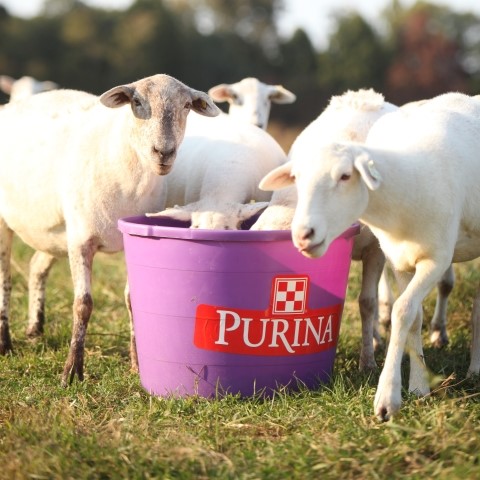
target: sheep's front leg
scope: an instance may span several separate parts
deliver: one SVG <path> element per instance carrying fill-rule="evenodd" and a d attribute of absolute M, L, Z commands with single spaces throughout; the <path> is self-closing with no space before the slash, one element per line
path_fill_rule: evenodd
<path fill-rule="evenodd" d="M 437 285 L 437 296 L 435 309 L 431 324 L 431 332 L 430 339 L 433 345 L 438 348 L 446 346 L 449 341 L 446 327 L 447 321 L 447 310 L 448 298 L 453 288 L 455 280 L 455 276 L 453 266 L 451 265 L 446 271 Z"/>
<path fill-rule="evenodd" d="M 374 402 L 374 410 L 377 417 L 384 421 L 388 419 L 399 410 L 401 403 L 401 369 L 402 357 L 408 340 L 411 361 L 410 382 L 410 389 L 421 395 L 427 394 L 429 390 L 427 373 L 423 361 L 422 339 L 420 334 L 421 326 L 421 318 L 419 314 L 423 300 L 440 278 L 446 268 L 445 264 L 440 265 L 431 260 L 423 260 L 416 264 L 416 271 L 412 278 L 410 274 L 399 274 L 397 278 L 399 282 L 399 287 L 404 290 L 392 307 L 391 334 L 384 367 L 381 373 Z"/>
<path fill-rule="evenodd" d="M 12 286 L 11 279 L 11 252 L 13 237 L 13 232 L 1 218 L 0 220 L 0 310 L 0 354 L 3 355 L 13 350 L 9 327 L 9 311 L 11 290 Z"/>
<path fill-rule="evenodd" d="M 97 249 L 96 242 L 91 239 L 80 245 L 69 245 L 68 254 L 74 289 L 73 316 L 73 324 L 71 341 L 69 353 L 64 368 L 62 378 L 62 385 L 66 386 L 68 382 L 72 382 L 76 374 L 81 382 L 83 377 L 85 338 L 88 324 L 93 308 L 93 301 L 91 291 L 91 278 L 93 259 Z"/>
<path fill-rule="evenodd" d="M 131 370 L 134 372 L 138 372 L 139 369 L 138 364 L 138 358 L 137 354 L 135 337 L 133 321 L 133 316 L 131 304 L 129 284 L 127 280 L 124 292 L 125 301 L 129 317 L 130 327 L 130 352 Z"/>
<path fill-rule="evenodd" d="M 37 337 L 43 334 L 45 317 L 45 293 L 46 283 L 49 271 L 55 260 L 53 256 L 44 252 L 36 251 L 30 262 L 29 281 L 29 313 L 27 331 L 27 336 L 32 337 Z"/>
<path fill-rule="evenodd" d="M 364 250 L 362 257 L 362 279 L 361 290 L 359 298 L 359 304 L 362 327 L 362 343 L 359 364 L 359 370 L 372 370 L 377 368 L 374 353 L 374 340 L 376 344 L 380 344 L 381 340 L 376 323 L 378 314 L 378 285 L 385 261 L 385 257 L 378 244 L 376 243 L 369 248 Z"/>

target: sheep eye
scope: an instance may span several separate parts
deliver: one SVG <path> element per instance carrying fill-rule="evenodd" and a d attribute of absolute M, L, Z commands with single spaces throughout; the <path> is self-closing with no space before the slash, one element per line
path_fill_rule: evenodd
<path fill-rule="evenodd" d="M 341 181 L 348 181 L 351 177 L 351 175 L 349 174 L 344 173 L 340 178 Z"/>
<path fill-rule="evenodd" d="M 242 105 L 243 103 L 242 99 L 237 94 L 233 94 L 232 96 L 232 100 L 234 104 L 238 105 Z"/>
<path fill-rule="evenodd" d="M 134 106 L 139 107 L 141 106 L 141 102 L 138 98 L 134 98 L 133 101 Z"/>
<path fill-rule="evenodd" d="M 192 105 L 190 102 L 187 102 L 184 106 L 185 109 L 191 109 Z"/>

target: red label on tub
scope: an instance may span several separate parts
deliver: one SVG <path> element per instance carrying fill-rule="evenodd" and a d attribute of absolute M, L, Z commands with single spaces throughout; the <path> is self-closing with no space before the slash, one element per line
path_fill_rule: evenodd
<path fill-rule="evenodd" d="M 195 346 L 205 349 L 236 354 L 283 356 L 315 353 L 336 347 L 343 305 L 341 304 L 319 309 L 309 310 L 307 304 L 309 285 L 309 276 L 287 276 L 283 275 L 273 278 L 270 307 L 265 310 L 250 310 L 230 308 L 221 306 L 201 305 L 197 306 L 194 339 Z"/>

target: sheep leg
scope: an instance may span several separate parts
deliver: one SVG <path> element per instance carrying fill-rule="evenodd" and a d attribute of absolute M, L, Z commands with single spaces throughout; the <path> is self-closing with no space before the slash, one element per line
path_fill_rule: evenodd
<path fill-rule="evenodd" d="M 0 309 L 0 354 L 4 355 L 13 350 L 9 327 L 9 312 L 11 291 L 12 287 L 11 274 L 11 253 L 13 238 L 13 232 L 1 218 L 0 220 Z"/>
<path fill-rule="evenodd" d="M 419 396 L 427 395 L 430 391 L 428 373 L 425 365 L 423 351 L 422 338 L 423 310 L 421 306 L 420 306 L 417 311 L 416 317 L 408 334 L 407 341 L 407 350 L 409 354 L 410 363 L 409 382 L 409 391 Z"/>
<path fill-rule="evenodd" d="M 449 342 L 446 326 L 447 322 L 447 309 L 448 297 L 452 290 L 454 285 L 455 277 L 453 267 L 451 264 L 437 285 L 437 296 L 435 309 L 431 324 L 431 331 L 430 340 L 434 347 L 440 348 L 446 346 Z"/>
<path fill-rule="evenodd" d="M 408 340 L 409 353 L 411 361 L 410 382 L 410 389 L 423 396 L 429 392 L 429 387 L 427 374 L 423 361 L 422 339 L 420 334 L 421 326 L 421 318 L 419 314 L 423 300 L 446 270 L 448 264 L 437 262 L 427 259 L 417 262 L 415 275 L 405 273 L 399 274 L 397 279 L 402 293 L 394 304 L 392 310 L 391 335 L 384 366 L 381 373 L 374 402 L 374 410 L 377 417 L 383 420 L 387 420 L 400 409 L 401 401 L 401 369 L 402 357 Z"/>
<path fill-rule="evenodd" d="M 359 367 L 360 371 L 377 369 L 377 366 L 374 355 L 374 345 L 382 343 L 376 323 L 378 312 L 378 285 L 385 261 L 384 254 L 376 242 L 369 248 L 364 250 L 362 257 L 362 279 L 361 290 L 359 298 L 359 306 L 362 325 L 362 343 L 359 362 Z"/>
<path fill-rule="evenodd" d="M 80 245 L 69 246 L 68 252 L 74 290 L 73 315 L 73 323 L 72 334 L 69 353 L 64 368 L 62 378 L 62 385 L 65 386 L 73 381 L 76 374 L 81 382 L 83 379 L 84 352 L 85 344 L 85 338 L 89 320 L 93 309 L 93 301 L 91 291 L 91 276 L 92 272 L 93 258 L 97 250 L 97 246 L 94 240 L 91 239 Z"/>
<path fill-rule="evenodd" d="M 480 287 L 475 298 L 473 306 L 471 319 L 472 331 L 471 356 L 470 364 L 467 376 L 477 375 L 480 374 Z"/>
<path fill-rule="evenodd" d="M 131 304 L 130 292 L 128 280 L 127 281 L 125 287 L 124 293 L 125 301 L 129 317 L 130 327 L 130 353 L 131 369 L 134 373 L 139 371 L 135 337 L 133 321 L 133 316 Z"/>
<path fill-rule="evenodd" d="M 32 337 L 37 337 L 43 334 L 45 318 L 45 293 L 46 283 L 49 271 L 55 260 L 53 256 L 44 252 L 36 251 L 30 261 L 29 284 L 29 313 L 27 331 L 27 336 Z"/>
<path fill-rule="evenodd" d="M 389 325 L 391 320 L 392 308 L 394 301 L 394 296 L 389 282 L 387 265 L 385 265 L 378 285 L 378 319 L 380 324 L 385 326 Z"/>

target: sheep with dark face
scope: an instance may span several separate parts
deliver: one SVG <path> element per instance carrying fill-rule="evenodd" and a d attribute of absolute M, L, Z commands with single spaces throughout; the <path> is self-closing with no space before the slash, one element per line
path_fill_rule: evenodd
<path fill-rule="evenodd" d="M 7 104 L 0 112 L 0 219 L 0 353 L 4 354 L 12 349 L 8 323 L 9 302 L 11 286 L 10 271 L 10 256 L 13 233 L 37 251 L 31 260 L 28 335 L 34 336 L 43 332 L 45 292 L 45 281 L 49 270 L 56 257 L 68 256 L 74 288 L 73 327 L 70 349 L 63 371 L 62 385 L 76 377 L 83 380 L 84 350 L 86 330 L 93 306 L 91 291 L 91 271 L 95 252 L 115 252 L 123 249 L 122 237 L 116 226 L 119 218 L 164 208 L 164 177 L 171 169 L 183 138 L 188 114 L 192 110 L 207 116 L 216 116 L 220 111 L 206 93 L 196 91 L 168 75 L 155 75 L 132 83 L 115 87 L 98 97 L 84 92 L 69 90 L 57 90 L 32 96 L 27 99 Z"/>

